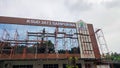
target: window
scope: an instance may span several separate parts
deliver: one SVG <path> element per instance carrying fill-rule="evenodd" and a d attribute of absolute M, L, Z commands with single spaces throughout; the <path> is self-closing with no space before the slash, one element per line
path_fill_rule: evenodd
<path fill-rule="evenodd" d="M 33 68 L 33 65 L 13 65 L 13 68 Z"/>
<path fill-rule="evenodd" d="M 83 54 L 92 54 L 93 52 L 91 40 L 90 35 L 86 24 L 86 29 L 84 30 L 79 30 L 81 35 L 80 34 L 80 39 L 83 52 Z"/>
<path fill-rule="evenodd" d="M 58 68 L 58 64 L 43 64 L 43 68 Z"/>

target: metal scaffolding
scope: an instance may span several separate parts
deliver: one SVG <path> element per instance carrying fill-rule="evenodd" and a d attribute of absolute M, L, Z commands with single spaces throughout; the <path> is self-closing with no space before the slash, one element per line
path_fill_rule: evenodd
<path fill-rule="evenodd" d="M 97 29 L 95 32 L 99 46 L 101 54 L 101 57 L 105 57 L 106 54 L 109 54 L 109 50 L 104 36 L 103 31 L 101 29 Z"/>

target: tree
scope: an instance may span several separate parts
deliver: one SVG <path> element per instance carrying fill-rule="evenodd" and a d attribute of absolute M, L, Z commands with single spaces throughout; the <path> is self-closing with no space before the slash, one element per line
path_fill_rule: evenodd
<path fill-rule="evenodd" d="M 120 54 L 115 52 L 116 53 L 107 54 L 105 57 L 105 58 L 113 61 L 117 61 L 120 62 Z"/>
<path fill-rule="evenodd" d="M 74 56 L 68 58 L 69 64 L 65 66 L 68 68 L 78 68 L 77 64 L 76 66 L 76 60 L 77 62 L 78 58 Z"/>
<path fill-rule="evenodd" d="M 38 53 L 54 53 L 55 52 L 54 45 L 50 40 L 49 40 L 45 42 L 41 45 L 40 43 L 35 44 L 35 46 L 39 46 L 37 48 Z"/>

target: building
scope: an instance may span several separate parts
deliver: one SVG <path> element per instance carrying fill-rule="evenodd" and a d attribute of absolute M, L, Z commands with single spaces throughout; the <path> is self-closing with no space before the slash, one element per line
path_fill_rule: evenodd
<path fill-rule="evenodd" d="M 1 28 L 3 35 L 1 33 L 0 50 L 0 67 L 3 68 L 66 68 L 67 65 L 71 65 L 75 63 L 78 67 L 79 68 L 107 68 L 105 67 L 109 68 L 109 64 L 102 63 L 101 58 L 100 52 L 95 34 L 94 29 L 92 24 L 86 23 L 85 23 L 82 21 L 81 20 L 75 23 L 73 22 L 66 22 L 58 21 L 44 20 L 34 19 L 22 18 L 6 17 L 2 17 L 1 15 L 0 20 L 0 24 L 2 27 L 5 23 L 5 25 L 10 25 L 9 27 L 7 26 L 3 27 L 6 29 Z M 40 28 L 39 29 L 43 30 L 39 32 L 35 31 L 32 31 L 33 28 L 29 29 L 26 31 L 26 37 L 21 35 L 23 35 L 24 34 L 19 34 L 19 30 L 15 29 L 16 28 L 20 26 L 21 30 L 22 29 L 26 27 L 42 27 Z M 10 38 L 10 33 L 13 33 L 7 30 L 14 29 L 15 31 L 14 38 Z M 75 59 L 73 58 L 77 58 L 74 62 L 71 60 L 69 60 L 70 58 Z M 25 39 L 21 38 L 18 37 L 20 36 L 25 37 Z M 36 38 L 34 39 L 30 38 L 32 37 Z M 21 27 L 22 26 L 23 24 L 23 27 Z"/>

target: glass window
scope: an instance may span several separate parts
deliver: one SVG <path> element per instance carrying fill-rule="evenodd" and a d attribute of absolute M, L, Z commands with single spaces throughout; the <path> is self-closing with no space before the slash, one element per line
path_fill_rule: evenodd
<path fill-rule="evenodd" d="M 43 68 L 58 68 L 58 64 L 43 64 Z"/>
<path fill-rule="evenodd" d="M 33 68 L 33 65 L 13 65 L 13 68 Z"/>

